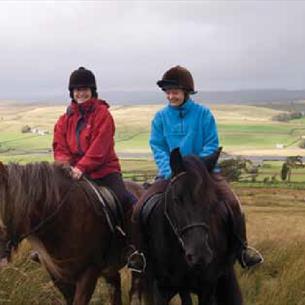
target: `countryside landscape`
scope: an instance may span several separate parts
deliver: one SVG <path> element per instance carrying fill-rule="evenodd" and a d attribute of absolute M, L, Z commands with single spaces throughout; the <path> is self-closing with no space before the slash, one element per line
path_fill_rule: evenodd
<path fill-rule="evenodd" d="M 305 272 L 304 268 L 305 236 L 305 167 L 299 166 L 291 169 L 290 181 L 282 179 L 282 166 L 288 156 L 303 156 L 305 151 L 301 146 L 305 135 L 305 118 L 302 113 L 305 108 L 305 102 L 300 101 L 292 103 L 249 105 L 225 104 L 209 105 L 215 116 L 218 126 L 221 144 L 224 152 L 221 160 L 232 159 L 249 160 L 247 167 L 242 169 L 237 178 L 232 180 L 232 187 L 240 198 L 245 210 L 250 244 L 261 250 L 265 258 L 265 263 L 250 271 L 244 270 L 236 266 L 246 305 L 305 305 Z M 59 115 L 65 111 L 66 105 L 21 104 L 9 101 L 0 101 L 0 151 L 1 161 L 5 163 L 12 162 L 22 163 L 44 161 L 52 162 L 52 139 L 53 127 Z M 110 108 L 116 124 L 116 150 L 120 157 L 124 178 L 142 182 L 152 180 L 156 172 L 148 144 L 151 119 L 156 111 L 163 106 L 162 105 L 115 105 Z M 15 255 L 12 263 L 0 271 L 0 304 L 44 304 L 49 305 L 62 304 L 63 298 L 53 286 L 46 272 L 36 263 L 28 259 L 30 248 L 27 242 L 23 242 L 19 251 Z M 100 281 L 90 304 L 107 304 L 107 288 L 104 282 Z M 128 305 L 128 271 L 122 270 L 124 304 Z M 282 121 L 276 119 L 279 115 L 290 114 L 297 111 L 301 113 L 299 118 Z M 172 304 L 179 304 L 179 300 L 175 299 Z"/>

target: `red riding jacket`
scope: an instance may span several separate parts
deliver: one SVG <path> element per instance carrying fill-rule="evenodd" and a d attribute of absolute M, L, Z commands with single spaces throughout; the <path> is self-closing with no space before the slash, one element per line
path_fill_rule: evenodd
<path fill-rule="evenodd" d="M 72 101 L 65 114 L 60 117 L 57 122 L 54 129 L 53 148 L 55 161 L 66 163 L 76 167 L 91 178 L 96 179 L 101 178 L 111 173 L 117 172 L 121 172 L 119 161 L 114 149 L 114 138 L 115 128 L 113 119 L 108 109 L 109 105 L 104 101 L 93 98 L 81 104 Z"/>

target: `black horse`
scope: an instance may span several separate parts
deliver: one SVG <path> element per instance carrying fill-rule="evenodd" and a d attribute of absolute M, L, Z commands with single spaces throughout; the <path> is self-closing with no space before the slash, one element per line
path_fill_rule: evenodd
<path fill-rule="evenodd" d="M 216 164 L 220 150 L 203 161 L 197 157 L 193 156 L 183 158 L 177 148 L 171 154 L 170 160 L 173 176 L 165 192 L 157 202 L 143 225 L 143 229 L 145 236 L 145 252 L 147 259 L 147 267 L 145 275 L 146 281 L 146 298 L 151 303 L 157 305 L 166 305 L 173 296 L 179 293 L 182 298 L 182 305 L 191 305 L 190 292 L 195 293 L 198 297 L 199 305 L 243 305 L 242 297 L 233 266 L 236 259 L 236 242 L 233 236 L 234 219 L 229 207 L 224 201 L 218 200 L 217 184 L 219 183 L 210 173 Z"/>

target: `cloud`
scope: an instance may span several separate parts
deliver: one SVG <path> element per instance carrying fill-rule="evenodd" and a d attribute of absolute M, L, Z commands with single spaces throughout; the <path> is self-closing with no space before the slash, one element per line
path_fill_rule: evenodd
<path fill-rule="evenodd" d="M 219 90 L 254 88 L 304 88 L 305 62 L 305 3 L 290 1 L 254 1 L 180 2 L 176 1 L 156 2 L 128 2 L 68 1 L 54 2 L 5 2 L 0 4 L 0 45 L 1 49 L 0 76 L 3 97 L 12 95 L 49 94 L 56 92 L 66 92 L 67 82 L 70 73 L 79 66 L 86 66 L 96 73 L 100 90 L 155 90 L 155 83 L 167 68 L 177 64 L 185 65 L 193 72 L 198 89 Z"/>

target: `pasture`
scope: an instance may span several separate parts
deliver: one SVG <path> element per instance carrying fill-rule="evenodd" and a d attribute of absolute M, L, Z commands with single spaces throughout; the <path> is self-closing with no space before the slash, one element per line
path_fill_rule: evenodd
<path fill-rule="evenodd" d="M 238 105 L 210 105 L 215 116 L 218 126 L 221 144 L 225 152 L 236 155 L 263 155 L 284 156 L 302 154 L 303 150 L 298 148 L 296 141 L 305 133 L 304 119 L 298 119 L 287 122 L 275 122 L 270 119 L 281 111 L 262 107 Z M 66 106 L 23 105 L 2 101 L 0 105 L 0 154 L 2 161 L 15 160 L 21 162 L 26 162 L 30 160 L 52 160 L 51 146 L 53 127 L 60 114 L 64 113 Z M 144 106 L 114 106 L 110 108 L 116 123 L 116 149 L 118 153 L 139 154 L 150 153 L 148 142 L 150 129 L 150 123 L 154 113 L 163 105 L 146 105 Z M 21 133 L 21 128 L 26 125 L 50 132 L 43 136 L 30 133 Z M 283 144 L 287 148 L 277 149 L 276 144 Z"/>
<path fill-rule="evenodd" d="M 305 170 L 301 169 L 293 171 L 291 184 L 279 183 L 275 189 L 273 184 L 267 185 L 262 184 L 263 179 L 276 174 L 279 181 L 281 162 L 268 161 L 263 164 L 256 184 L 241 183 L 233 184 L 234 189 L 240 197 L 246 213 L 249 239 L 250 244 L 261 250 L 266 260 L 265 264 L 250 271 L 244 270 L 236 266 L 246 305 L 305 305 L 305 264 L 304 260 L 305 246 L 305 192 L 304 188 Z M 275 109 L 251 106 L 229 105 L 212 105 L 211 108 L 217 120 L 221 142 L 225 152 L 237 155 L 270 155 L 274 156 L 303 155 L 304 151 L 297 147 L 296 140 L 305 133 L 303 118 L 285 123 L 273 122 L 270 117 L 280 112 Z M 4 162 L 15 161 L 23 163 L 34 161 L 52 160 L 51 146 L 53 125 L 60 114 L 65 111 L 65 106 L 19 105 L 7 102 L 0 102 L 0 159 Z M 63 300 L 52 284 L 46 272 L 37 264 L 27 259 L 30 249 L 27 243 L 23 242 L 18 253 L 14 255 L 13 263 L 0 271 L 0 304 L 27 305 L 31 304 L 60 305 Z M 129 157 L 121 161 L 122 167 L 125 177 L 131 177 L 135 174 L 142 174 L 155 171 L 155 166 L 151 158 L 137 158 L 138 155 L 149 153 L 148 141 L 151 117 L 162 105 L 150 106 L 116 106 L 110 108 L 116 123 L 116 149 L 119 154 L 125 154 Z M 107 288 L 105 283 L 100 281 L 91 302 L 92 305 L 107 304 Z M 43 130 L 47 130 L 50 134 L 42 136 L 30 133 L 21 133 L 21 128 L 26 125 Z M 124 305 L 128 304 L 127 295 L 129 272 L 122 270 L 122 281 L 124 288 Z M 280 143 L 288 146 L 279 150 L 274 146 Z M 180 304 L 176 299 L 172 304 Z"/>

